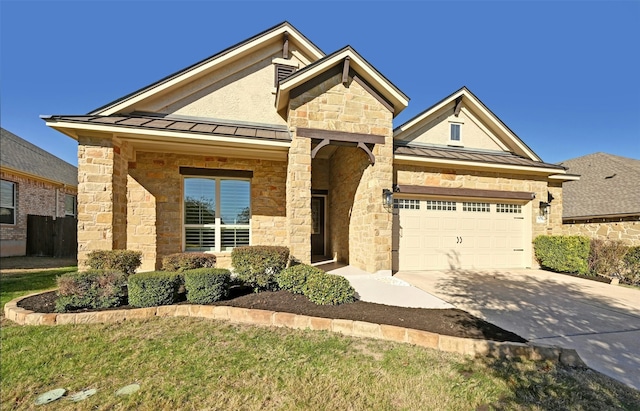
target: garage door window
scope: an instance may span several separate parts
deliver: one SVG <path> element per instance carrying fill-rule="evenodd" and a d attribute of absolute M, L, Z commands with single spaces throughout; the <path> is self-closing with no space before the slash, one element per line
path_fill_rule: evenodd
<path fill-rule="evenodd" d="M 420 201 L 418 200 L 398 199 L 394 199 L 394 208 L 399 209 L 412 209 L 419 210 L 420 208 Z"/>
<path fill-rule="evenodd" d="M 466 212 L 490 212 L 490 204 L 488 203 L 466 202 L 463 202 L 463 211 Z"/>
<path fill-rule="evenodd" d="M 496 207 L 496 211 L 499 213 L 510 213 L 521 214 L 522 212 L 522 206 L 517 204 L 497 204 Z"/>
<path fill-rule="evenodd" d="M 426 203 L 426 210 L 448 211 L 456 211 L 456 202 L 447 201 L 427 200 Z"/>

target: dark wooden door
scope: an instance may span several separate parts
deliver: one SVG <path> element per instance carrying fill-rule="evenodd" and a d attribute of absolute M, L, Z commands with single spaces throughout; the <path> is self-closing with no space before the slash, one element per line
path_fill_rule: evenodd
<path fill-rule="evenodd" d="M 312 222 L 311 233 L 311 247 L 312 255 L 316 255 L 321 256 L 325 255 L 325 197 L 321 196 L 313 196 L 311 202 Z"/>

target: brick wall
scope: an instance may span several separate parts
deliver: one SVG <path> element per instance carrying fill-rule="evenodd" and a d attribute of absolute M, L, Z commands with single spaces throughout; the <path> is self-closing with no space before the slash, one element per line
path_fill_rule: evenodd
<path fill-rule="evenodd" d="M 1 242 L 0 255 L 4 256 L 19 255 L 26 255 L 27 215 L 33 215 L 65 217 L 65 194 L 77 195 L 76 187 L 66 187 L 3 171 L 0 174 L 0 179 L 16 183 L 16 224 L 1 224 L 0 229 L 0 238 Z M 56 189 L 59 193 L 56 203 Z"/>

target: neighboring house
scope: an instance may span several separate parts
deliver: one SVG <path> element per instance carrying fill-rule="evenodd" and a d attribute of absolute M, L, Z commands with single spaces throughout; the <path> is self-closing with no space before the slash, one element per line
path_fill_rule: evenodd
<path fill-rule="evenodd" d="M 77 168 L 8 131 L 2 128 L 0 134 L 0 256 L 21 256 L 26 254 L 27 236 L 27 215 L 59 217 L 76 215 L 77 177 Z"/>
<path fill-rule="evenodd" d="M 563 228 L 565 233 L 573 235 L 579 234 L 602 239 L 621 239 L 632 245 L 640 245 L 640 160 L 603 153 L 596 153 L 568 160 L 561 163 L 570 172 L 581 176 L 579 181 L 568 181 L 563 186 L 564 199 L 563 214 Z"/>
<path fill-rule="evenodd" d="M 165 255 L 186 250 L 216 253 L 220 265 L 229 266 L 231 248 L 244 245 L 287 245 L 293 256 L 304 262 L 330 259 L 345 262 L 370 272 L 427 269 L 526 267 L 534 265 L 530 240 L 539 234 L 561 234 L 562 182 L 568 177 L 562 166 L 545 163 L 467 88 L 462 88 L 394 130 L 393 118 L 408 106 L 409 98 L 350 46 L 325 54 L 287 21 L 159 81 L 86 114 L 44 116 L 47 125 L 79 141 L 79 262 L 82 268 L 90 249 L 130 249 L 143 251 L 142 271 L 156 269 Z M 548 207 L 550 193 L 556 200 Z"/>

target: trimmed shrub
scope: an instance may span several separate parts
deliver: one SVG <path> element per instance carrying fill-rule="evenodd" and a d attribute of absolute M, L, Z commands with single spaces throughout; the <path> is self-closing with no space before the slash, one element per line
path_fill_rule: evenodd
<path fill-rule="evenodd" d="M 628 248 L 621 240 L 612 240 L 592 239 L 590 245 L 590 250 L 588 262 L 589 270 L 592 275 L 598 275 L 611 278 L 621 276 L 625 268 L 624 258 Z"/>
<path fill-rule="evenodd" d="M 214 268 L 216 264 L 216 256 L 212 254 L 189 252 L 185 252 L 183 253 L 176 253 L 165 256 L 162 260 L 162 267 L 163 271 L 181 272 L 186 270 L 190 270 L 202 268 Z"/>
<path fill-rule="evenodd" d="M 230 271 L 226 269 L 203 268 L 198 269 L 183 271 L 184 284 L 186 291 L 187 301 L 197 304 L 209 304 L 220 300 L 224 298 L 228 295 L 230 284 Z"/>
<path fill-rule="evenodd" d="M 590 249 L 590 238 L 582 236 L 539 236 L 533 240 L 535 252 L 535 256 L 542 268 L 558 272 L 576 273 L 585 275 L 589 273 L 588 265 L 588 261 Z"/>
<path fill-rule="evenodd" d="M 126 295 L 126 275 L 120 271 L 110 270 L 90 270 L 86 272 L 65 274 L 57 278 L 57 282 L 58 290 L 55 311 L 60 312 L 89 308 L 107 308 L 119 306 L 124 302 Z"/>
<path fill-rule="evenodd" d="M 136 307 L 147 307 L 163 305 L 170 305 L 176 301 L 179 288 L 182 282 L 181 274 L 173 272 L 155 271 L 157 272 L 147 272 L 135 274 L 129 277 L 128 284 L 129 304 Z"/>
<path fill-rule="evenodd" d="M 320 275 L 324 274 L 324 271 L 318 268 L 304 264 L 293 266 L 286 268 L 279 273 L 276 278 L 277 285 L 281 289 L 289 291 L 296 294 L 304 294 L 304 291 L 307 280 L 307 278 L 313 275 Z"/>
<path fill-rule="evenodd" d="M 632 285 L 636 285 L 640 286 L 640 246 L 634 246 L 629 248 L 623 260 L 625 265 L 623 275 L 623 281 Z"/>
<path fill-rule="evenodd" d="M 117 270 L 122 272 L 128 276 L 135 273 L 135 271 L 141 264 L 142 253 L 140 251 L 126 250 L 97 250 L 89 253 L 87 264 L 93 269 Z"/>
<path fill-rule="evenodd" d="M 346 278 L 336 275 L 328 274 L 323 272 L 322 274 L 315 274 L 308 276 L 304 290 L 304 294 L 311 301 L 319 305 L 336 305 L 355 301 L 355 291 Z"/>
<path fill-rule="evenodd" d="M 247 246 L 234 248 L 231 254 L 233 268 L 237 277 L 247 285 L 253 287 L 255 291 L 277 289 L 276 277 L 287 265 L 289 257 L 289 248 L 281 246 Z"/>

